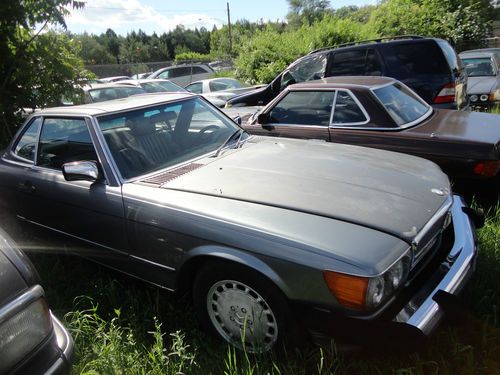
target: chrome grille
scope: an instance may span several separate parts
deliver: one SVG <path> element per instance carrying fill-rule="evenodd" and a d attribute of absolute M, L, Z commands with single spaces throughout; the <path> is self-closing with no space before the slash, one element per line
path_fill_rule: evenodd
<path fill-rule="evenodd" d="M 449 198 L 416 236 L 412 244 L 412 251 L 413 255 L 412 268 L 415 268 L 428 252 L 435 250 L 435 247 L 441 243 L 440 239 L 443 232 L 450 224 L 451 220 L 451 215 L 450 208 L 452 203 L 452 199 L 450 196 Z"/>

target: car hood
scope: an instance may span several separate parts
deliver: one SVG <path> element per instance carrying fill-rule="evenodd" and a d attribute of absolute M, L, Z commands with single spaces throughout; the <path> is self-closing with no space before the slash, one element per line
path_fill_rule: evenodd
<path fill-rule="evenodd" d="M 474 94 L 488 94 L 496 89 L 497 81 L 496 77 L 493 76 L 489 77 L 469 77 L 467 83 L 467 94 L 471 95 Z"/>
<path fill-rule="evenodd" d="M 163 184 L 161 188 L 260 204 L 350 222 L 388 233 L 409 242 L 422 228 L 443 204 L 448 196 L 449 182 L 447 178 L 435 164 L 417 157 L 368 148 L 319 142 L 261 137 L 254 137 L 238 150 L 231 150 L 202 166 Z"/>

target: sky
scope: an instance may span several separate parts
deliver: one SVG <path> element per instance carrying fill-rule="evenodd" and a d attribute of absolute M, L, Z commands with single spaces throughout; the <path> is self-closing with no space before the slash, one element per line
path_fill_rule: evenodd
<path fill-rule="evenodd" d="M 182 0 L 87 0 L 85 9 L 71 10 L 71 15 L 66 18 L 68 30 L 75 33 L 101 34 L 109 28 L 113 29 L 117 34 L 124 35 L 131 31 L 140 29 L 149 34 L 155 33 L 160 34 L 170 31 L 178 25 L 182 25 L 186 28 L 204 27 L 211 31 L 214 26 L 219 27 L 227 23 L 227 3 L 229 3 L 231 22 L 241 19 L 246 19 L 250 21 L 257 21 L 261 19 L 268 21 L 284 20 L 288 11 L 288 4 L 286 0 Z M 359 6 L 376 3 L 376 0 L 335 0 L 330 2 L 333 8 L 338 8 L 348 5 L 355 5 Z"/>

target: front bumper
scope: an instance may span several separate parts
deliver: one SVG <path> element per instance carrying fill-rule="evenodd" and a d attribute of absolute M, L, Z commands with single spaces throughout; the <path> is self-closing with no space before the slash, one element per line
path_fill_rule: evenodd
<path fill-rule="evenodd" d="M 477 251 L 476 239 L 474 233 L 474 223 L 461 197 L 455 196 L 451 207 L 454 235 L 454 241 L 450 250 L 443 261 L 429 273 L 420 278 L 416 285 L 412 285 L 408 288 L 415 291 L 403 301 L 395 301 L 381 315 L 354 317 L 322 308 L 313 308 L 305 306 L 295 306 L 298 310 L 303 322 L 316 342 L 320 343 L 333 337 L 339 339 L 340 343 L 358 346 L 389 347 L 396 349 L 414 350 L 421 346 L 442 318 L 452 296 L 457 295 L 463 288 L 474 270 Z"/>
<path fill-rule="evenodd" d="M 454 229 L 454 235 L 455 241 L 446 259 L 435 273 L 429 280 L 420 290 L 394 318 L 394 322 L 404 323 L 416 328 L 426 335 L 430 334 L 434 329 L 443 315 L 444 308 L 438 303 L 437 295 L 444 292 L 455 295 L 461 291 L 475 268 L 475 262 L 477 250 L 472 221 L 468 214 L 464 210 L 465 205 L 460 197 L 455 196 L 451 210 Z M 439 283 L 433 287 L 433 283 L 436 279 L 440 279 Z"/>

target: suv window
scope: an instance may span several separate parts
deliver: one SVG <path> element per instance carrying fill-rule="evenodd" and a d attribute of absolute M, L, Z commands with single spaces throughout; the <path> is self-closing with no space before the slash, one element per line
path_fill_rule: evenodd
<path fill-rule="evenodd" d="M 43 120 L 39 117 L 34 119 L 19 140 L 16 145 L 14 149 L 14 154 L 22 158 L 30 161 L 34 161 L 36 144 L 40 126 Z"/>
<path fill-rule="evenodd" d="M 334 54 L 333 61 L 329 72 L 331 76 L 348 75 L 364 75 L 365 69 L 365 58 L 366 50 L 365 49 L 361 50 L 355 50 L 338 52 Z"/>
<path fill-rule="evenodd" d="M 450 45 L 448 42 L 441 40 L 436 41 L 441 48 L 449 65 L 452 70 L 454 69 L 459 70 L 461 67 L 461 63 L 455 51 Z"/>
<path fill-rule="evenodd" d="M 270 112 L 271 121 L 278 123 L 304 125 L 325 126 L 329 126 L 335 91 L 290 91 Z"/>
<path fill-rule="evenodd" d="M 324 74 L 327 60 L 326 55 L 315 55 L 305 59 L 301 61 L 297 64 L 293 66 L 287 71 L 283 75 L 281 82 L 281 91 L 287 86 L 291 84 L 313 80 L 319 79 L 324 77 Z"/>
<path fill-rule="evenodd" d="M 375 75 L 380 76 L 382 73 L 382 64 L 376 52 L 371 48 L 369 49 L 361 49 L 341 51 L 334 54 L 328 74 L 330 76 L 335 76 L 354 75 L 358 76 L 369 75 Z"/>
<path fill-rule="evenodd" d="M 427 42 L 425 43 L 397 44 L 390 47 L 399 63 L 399 67 L 403 77 L 398 77 L 399 79 L 414 76 L 417 74 L 449 74 L 450 70 L 441 50 L 435 42 Z"/>
<path fill-rule="evenodd" d="M 364 113 L 351 95 L 347 92 L 343 91 L 339 91 L 336 97 L 335 107 L 332 119 L 332 124 L 353 124 L 364 123 L 368 120 Z"/>
<path fill-rule="evenodd" d="M 172 72 L 172 70 L 166 70 L 162 72 L 158 75 L 158 78 L 166 79 L 171 78 L 173 77 Z"/>
<path fill-rule="evenodd" d="M 193 66 L 192 69 L 192 74 L 200 74 L 207 73 L 207 71 L 201 67 L 197 66 Z"/>
<path fill-rule="evenodd" d="M 43 167 L 54 169 L 61 169 L 63 164 L 71 161 L 88 160 L 97 160 L 97 156 L 86 124 L 83 119 L 70 119 L 50 118 L 44 120 L 40 137 L 37 160 L 37 165 Z"/>

